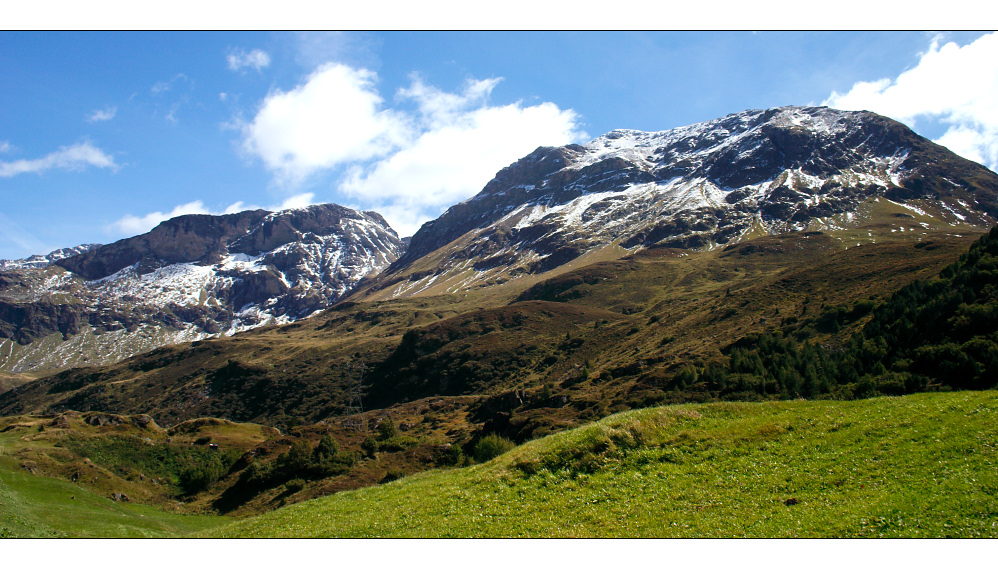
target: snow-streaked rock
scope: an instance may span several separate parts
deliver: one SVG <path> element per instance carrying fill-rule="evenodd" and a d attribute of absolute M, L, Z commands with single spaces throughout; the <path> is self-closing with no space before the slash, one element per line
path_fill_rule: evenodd
<path fill-rule="evenodd" d="M 41 268 L 46 267 L 55 262 L 66 258 L 81 254 L 101 246 L 100 244 L 85 244 L 74 247 L 57 249 L 48 254 L 44 255 L 36 254 L 27 258 L 12 260 L 0 259 L 0 271 L 31 268 Z"/>
<path fill-rule="evenodd" d="M 402 253 L 402 242 L 381 216 L 373 212 L 358 212 L 331 203 L 278 212 L 253 211 L 223 216 L 193 215 L 170 219 L 148 233 L 108 245 L 83 249 L 74 257 L 64 256 L 33 268 L 26 264 L 0 273 L 0 338 L 9 342 L 0 363 L 0 369 L 16 372 L 108 363 L 169 343 L 231 334 L 267 324 L 279 324 L 310 316 L 336 302 L 366 277 L 386 267 Z"/>
<path fill-rule="evenodd" d="M 580 146 L 542 147 L 503 170 L 477 195 L 455 206 L 414 234 L 405 254 L 383 274 L 374 290 L 387 290 L 390 297 L 415 295 L 431 281 L 447 283 L 454 292 L 555 269 L 593 250 L 613 245 L 629 251 L 647 247 L 708 248 L 737 240 L 750 233 L 804 230 L 839 220 L 869 200 L 880 196 L 905 205 L 927 200 L 937 203 L 951 221 L 983 226 L 998 218 L 998 177 L 984 167 L 964 159 L 919 136 L 900 123 L 869 112 L 849 112 L 820 107 L 786 107 L 767 110 L 752 110 L 689 126 L 658 132 L 615 130 Z M 419 262 L 429 254 L 442 260 L 429 269 Z"/>

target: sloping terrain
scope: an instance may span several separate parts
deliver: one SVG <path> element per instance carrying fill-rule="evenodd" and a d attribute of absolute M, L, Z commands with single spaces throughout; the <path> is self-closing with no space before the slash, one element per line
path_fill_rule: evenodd
<path fill-rule="evenodd" d="M 148 233 L 103 246 L 85 248 L 73 255 L 52 257 L 47 265 L 16 263 L 0 272 L 0 371 L 48 373 L 71 367 L 112 363 L 161 346 L 234 333 L 266 324 L 289 322 L 314 314 L 339 300 L 362 279 L 388 265 L 402 252 L 400 239 L 379 215 L 329 204 L 282 212 L 250 211 L 223 216 L 189 215 L 165 221 Z"/>
<path fill-rule="evenodd" d="M 453 207 L 412 236 L 407 249 L 379 215 L 327 204 L 283 212 L 249 211 L 226 216 L 185 216 L 165 222 L 150 233 L 103 246 L 86 246 L 15 264 L 0 273 L 0 370 L 38 375 L 72 367 L 107 364 L 159 347 L 312 316 L 349 294 L 354 302 L 386 301 L 396 298 L 458 295 L 463 305 L 469 292 L 489 297 L 499 286 L 510 292 L 591 264 L 622 258 L 645 249 L 710 250 L 763 235 L 817 231 L 836 236 L 843 244 L 872 243 L 889 229 L 916 240 L 938 232 L 960 234 L 987 229 L 998 211 L 998 176 L 876 114 L 809 107 L 788 107 L 746 112 L 664 132 L 613 131 L 584 145 L 540 149 L 503 170 L 477 196 Z"/>
<path fill-rule="evenodd" d="M 572 537 L 681 537 L 686 538 L 769 537 L 998 537 L 998 434 L 993 427 L 998 408 L 998 395 L 991 391 L 925 394 L 847 402 L 794 401 L 759 403 L 720 403 L 662 407 L 626 412 L 578 429 L 527 443 L 489 462 L 467 468 L 418 474 L 386 485 L 308 501 L 201 534 L 212 537 L 419 537 L 423 538 Z"/>
<path fill-rule="evenodd" d="M 49 266 L 55 262 L 65 258 L 78 255 L 101 246 L 101 244 L 86 244 L 75 247 L 67 248 L 62 248 L 45 255 L 36 254 L 27 258 L 12 260 L 0 259 L 0 271 L 6 271 L 15 269 L 42 268 Z"/>
<path fill-rule="evenodd" d="M 539 149 L 498 173 L 478 195 L 453 207 L 415 233 L 405 254 L 388 268 L 366 292 L 372 298 L 442 294 L 489 286 L 551 271 L 590 254 L 613 259 L 652 245 L 696 250 L 721 246 L 756 235 L 798 231 L 849 229 L 864 224 L 857 216 L 874 197 L 898 204 L 903 215 L 918 213 L 920 226 L 988 228 L 998 213 L 998 175 L 919 136 L 901 124 L 870 112 L 847 112 L 821 107 L 784 107 L 764 111 L 754 110 L 663 132 L 616 130 L 583 145 Z"/>
<path fill-rule="evenodd" d="M 169 431 L 160 428 L 148 417 L 126 417 L 99 414 L 83 415 L 71 413 L 57 417 L 21 417 L 0 419 L 0 537 L 177 537 L 194 531 L 226 524 L 231 520 L 213 515 L 196 515 L 176 501 L 178 474 L 191 459 L 218 454 L 203 446 L 193 447 L 192 442 L 207 434 L 227 446 L 251 445 L 266 438 L 267 428 L 253 425 L 234 425 L 219 421 L 188 425 Z M 172 446 L 154 445 L 168 438 L 173 441 Z"/>
<path fill-rule="evenodd" d="M 591 265 L 523 290 L 510 283 L 485 296 L 453 295 L 368 303 L 345 303 L 317 317 L 288 325 L 158 350 L 108 367 L 70 370 L 0 395 L 0 414 L 51 413 L 67 410 L 149 414 L 164 426 L 203 415 L 284 426 L 354 413 L 358 386 L 364 409 L 386 408 L 396 403 L 440 396 L 470 396 L 486 402 L 471 418 L 518 440 L 625 408 L 662 402 L 717 397 L 720 393 L 695 389 L 673 390 L 672 379 L 683 364 L 705 365 L 727 359 L 721 349 L 750 334 L 781 329 L 784 324 L 818 317 L 826 308 L 886 295 L 917 278 L 930 278 L 965 250 L 973 238 L 938 235 L 921 243 L 885 230 L 878 242 L 847 248 L 833 235 L 793 233 L 760 238 L 709 252 L 686 254 L 667 248 L 651 249 L 622 260 Z"/>
<path fill-rule="evenodd" d="M 0 394 L 30 381 L 35 378 L 17 374 L 12 374 L 0 372 Z"/>
<path fill-rule="evenodd" d="M 899 125 L 871 114 L 796 107 L 744 113 L 666 133 L 615 132 L 585 146 L 541 150 L 503 171 L 479 196 L 456 206 L 412 238 L 410 249 L 382 275 L 374 275 L 403 245 L 386 227 L 387 252 L 373 261 L 370 232 L 352 231 L 353 246 L 327 231 L 333 217 L 355 229 L 368 215 L 326 205 L 276 214 L 246 211 L 244 217 L 170 220 L 149 234 L 58 260 L 54 266 L 0 272 L 3 292 L 32 311 L 29 325 L 4 325 L 30 342 L 0 342 L 0 357 L 17 358 L 21 347 L 92 358 L 86 340 L 116 338 L 125 352 L 130 338 L 150 337 L 149 347 L 177 341 L 168 322 L 220 318 L 233 330 L 259 325 L 248 314 L 282 314 L 271 321 L 288 323 L 209 338 L 158 348 L 112 364 L 70 369 L 25 384 L 28 373 L 1 377 L 0 415 L 22 469 L 28 461 L 49 476 L 71 476 L 63 466 L 87 460 L 108 474 L 101 493 L 126 491 L 136 499 L 190 512 L 220 512 L 245 517 L 307 499 L 398 479 L 418 471 L 472 463 L 482 442 L 498 436 L 522 444 L 630 409 L 695 402 L 848 399 L 994 385 L 998 346 L 994 330 L 994 235 L 978 240 L 991 218 L 998 176 L 925 141 Z M 28 337 L 41 323 L 58 330 L 89 309 L 73 287 L 110 287 L 113 297 L 135 304 L 184 297 L 157 314 L 159 327 Z M 211 425 L 249 425 L 260 436 L 227 438 Z M 516 468 L 528 478 L 556 464 L 540 455 Z M 599 449 L 581 468 L 587 476 L 608 457 Z M 125 433 L 137 416 L 159 430 Z M 258 292 L 266 299 L 236 312 L 234 305 Z M 326 282 L 333 271 L 343 288 Z"/>
<path fill-rule="evenodd" d="M 853 337 L 877 323 L 910 289 L 926 290 L 921 284 L 896 289 L 916 278 L 930 282 L 941 269 L 949 280 L 976 274 L 989 265 L 994 236 L 975 243 L 953 271 L 951 261 L 975 239 L 940 236 L 938 241 L 881 240 L 874 244 L 844 248 L 830 236 L 790 234 L 760 238 L 691 257 L 668 249 L 650 249 L 631 258 L 594 265 L 532 287 L 508 305 L 469 310 L 459 304 L 430 304 L 430 299 L 407 299 L 375 304 L 345 304 L 323 316 L 291 325 L 207 342 L 185 349 L 170 347 L 103 370 L 75 370 L 33 382 L 0 397 L 3 411 L 19 427 L 11 433 L 51 443 L 73 435 L 74 410 L 83 410 L 88 421 L 99 420 L 111 409 L 147 412 L 175 432 L 207 441 L 216 440 L 227 459 L 184 499 L 184 508 L 249 515 L 306 499 L 383 482 L 412 472 L 465 463 L 486 434 L 494 433 L 522 442 L 578 426 L 624 409 L 692 401 L 791 399 L 800 397 L 807 382 L 793 383 L 793 372 L 852 361 Z M 841 399 L 905 392 L 907 383 L 872 367 L 865 377 L 842 375 L 818 384 L 812 396 Z M 192 419 L 205 414 L 271 423 L 284 430 L 241 447 L 200 432 L 220 419 Z M 841 350 L 808 362 L 809 346 L 841 346 Z M 126 461 L 113 454 L 104 465 L 126 464 L 137 459 L 132 451 Z M 320 454 L 323 437 L 332 437 L 335 452 Z M 912 390 L 959 386 L 915 383 Z M 133 495 L 134 480 L 114 483 Z M 742 367 L 752 356 L 760 367 Z M 791 340 L 806 342 L 797 350 Z M 42 465 L 47 461 L 21 456 Z"/>

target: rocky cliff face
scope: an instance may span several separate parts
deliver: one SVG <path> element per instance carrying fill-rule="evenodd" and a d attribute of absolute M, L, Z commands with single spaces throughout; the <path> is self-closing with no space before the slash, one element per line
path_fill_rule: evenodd
<path fill-rule="evenodd" d="M 273 213 L 260 210 L 221 216 L 189 215 L 167 220 L 146 234 L 97 247 L 89 247 L 74 256 L 58 258 L 46 266 L 26 267 L 22 263 L 0 273 L 0 369 L 18 372 L 112 362 L 162 345 L 235 332 L 270 323 L 287 322 L 310 315 L 335 303 L 365 277 L 387 266 L 402 253 L 402 242 L 378 213 L 359 212 L 331 204 Z"/>
<path fill-rule="evenodd" d="M 617 246 L 623 253 L 646 247 L 708 248 L 760 233 L 845 228 L 855 224 L 855 214 L 873 199 L 889 200 L 940 223 L 985 227 L 998 216 L 998 175 L 919 136 L 900 123 L 869 112 L 846 112 L 820 107 L 789 107 L 747 111 L 707 122 L 663 132 L 613 131 L 584 145 L 541 148 L 503 170 L 475 197 L 456 205 L 413 235 L 408 251 L 383 274 L 376 288 L 388 296 L 462 290 L 555 269 L 593 250 Z"/>

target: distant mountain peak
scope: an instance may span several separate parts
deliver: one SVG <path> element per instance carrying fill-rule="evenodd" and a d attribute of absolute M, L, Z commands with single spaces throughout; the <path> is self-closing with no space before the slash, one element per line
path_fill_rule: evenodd
<path fill-rule="evenodd" d="M 224 215 L 186 215 L 166 220 L 147 233 L 106 245 L 81 247 L 75 256 L 54 256 L 48 263 L 13 267 L 0 282 L 0 336 L 17 342 L 0 368 L 15 371 L 109 362 L 162 345 L 240 331 L 268 323 L 288 322 L 308 316 L 335 303 L 362 280 L 394 262 L 403 251 L 403 243 L 378 213 L 360 212 L 334 204 L 319 204 L 275 212 L 256 210 Z M 76 338 L 90 349 L 37 353 L 29 348 L 32 342 L 52 333 L 61 333 L 66 341 Z"/>
<path fill-rule="evenodd" d="M 57 249 L 45 255 L 36 254 L 26 258 L 13 260 L 0 259 L 0 271 L 17 269 L 34 268 L 41 268 L 63 259 L 84 253 L 101 246 L 100 244 L 84 244 L 79 246 Z"/>

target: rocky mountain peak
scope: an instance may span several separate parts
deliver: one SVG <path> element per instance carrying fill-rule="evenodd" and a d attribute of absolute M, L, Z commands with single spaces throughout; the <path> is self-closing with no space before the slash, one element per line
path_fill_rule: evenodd
<path fill-rule="evenodd" d="M 499 172 L 477 196 L 456 205 L 415 233 L 406 254 L 389 268 L 379 284 L 401 295 L 403 290 L 421 290 L 421 286 L 402 277 L 422 257 L 441 248 L 451 248 L 440 266 L 419 268 L 420 277 L 448 283 L 446 275 L 474 269 L 475 276 L 465 276 L 460 287 L 479 286 L 558 267 L 594 249 L 615 245 L 628 249 L 653 246 L 697 248 L 721 245 L 754 231 L 776 232 L 847 223 L 846 217 L 868 200 L 879 196 L 902 203 L 924 199 L 936 204 L 948 221 L 985 224 L 998 215 L 998 175 L 923 138 L 896 121 L 868 112 L 841 111 L 824 107 L 791 106 L 765 110 L 750 110 L 697 124 L 658 132 L 617 129 L 582 145 L 538 149 Z"/>
<path fill-rule="evenodd" d="M 220 261 L 230 240 L 243 235 L 270 213 L 264 210 L 254 210 L 218 216 L 199 214 L 182 215 L 162 222 L 147 233 L 93 249 L 81 255 L 60 260 L 56 264 L 90 281 L 107 277 L 129 266 L 141 263 L 144 274 L 158 266 L 174 263 L 197 263 L 208 264 Z"/>
<path fill-rule="evenodd" d="M 31 268 L 43 268 L 57 261 L 84 253 L 90 250 L 102 246 L 99 244 L 85 244 L 74 247 L 62 248 L 53 251 L 45 255 L 36 254 L 26 258 L 13 260 L 0 259 L 0 271 Z"/>
<path fill-rule="evenodd" d="M 381 216 L 373 212 L 359 212 L 334 204 L 322 204 L 276 212 L 257 210 L 225 215 L 185 215 L 165 221 L 144 234 L 88 249 L 74 256 L 57 259 L 52 267 L 6 272 L 0 282 L 0 344 L 10 342 L 6 360 L 0 361 L 0 369 L 18 371 L 83 364 L 106 363 L 165 344 L 236 332 L 264 324 L 287 322 L 310 315 L 335 303 L 366 277 L 386 267 L 403 252 L 403 244 Z M 36 352 L 29 346 L 53 332 L 62 334 L 64 350 Z"/>

